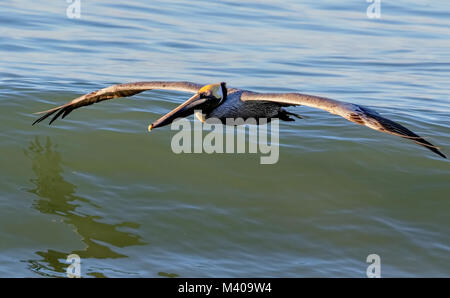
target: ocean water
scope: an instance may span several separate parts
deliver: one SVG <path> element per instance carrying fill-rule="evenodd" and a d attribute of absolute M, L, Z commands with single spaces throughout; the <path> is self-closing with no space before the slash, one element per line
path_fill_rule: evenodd
<path fill-rule="evenodd" d="M 264 92 L 304 92 L 368 106 L 422 135 L 450 155 L 450 4 L 446 1 L 417 0 L 381 1 L 381 18 L 368 18 L 366 11 L 370 4 L 364 0 L 342 1 L 241 1 L 235 0 L 213 1 L 80 1 L 80 18 L 67 17 L 68 1 L 18 0 L 0 2 L 0 277 L 25 277 L 66 276 L 68 254 L 81 256 L 81 277 L 366 277 L 367 255 L 376 254 L 380 257 L 382 277 L 450 277 L 450 162 L 411 142 L 359 126 L 323 111 L 301 106 L 289 109 L 306 117 L 294 122 L 280 123 L 279 162 L 261 166 L 259 154 L 174 154 L 170 142 L 176 132 L 167 127 L 147 133 L 148 125 L 191 95 L 174 91 L 152 91 L 83 108 L 51 126 L 44 123 L 31 127 L 35 113 L 111 84 L 147 80 L 184 80 L 202 83 L 226 82 L 229 86 Z"/>

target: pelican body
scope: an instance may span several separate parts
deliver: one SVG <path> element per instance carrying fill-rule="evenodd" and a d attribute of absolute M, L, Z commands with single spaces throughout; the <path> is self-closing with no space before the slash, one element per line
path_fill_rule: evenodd
<path fill-rule="evenodd" d="M 194 114 L 203 122 L 212 118 L 220 120 L 223 124 L 227 124 L 227 119 L 236 119 L 240 118 L 244 120 L 251 118 L 258 120 L 263 118 L 269 121 L 275 118 L 286 121 L 294 121 L 295 119 L 289 116 L 301 117 L 286 110 L 285 107 L 302 105 L 324 110 L 342 117 L 354 123 L 366 126 L 372 129 L 409 139 L 444 158 L 447 158 L 438 148 L 400 124 L 388 119 L 371 109 L 363 106 L 318 96 L 296 93 L 259 93 L 240 89 L 228 88 L 224 82 L 215 84 L 204 85 L 188 82 L 150 81 L 114 85 L 79 97 L 65 104 L 36 114 L 45 114 L 32 123 L 34 125 L 54 114 L 50 124 L 60 117 L 64 118 L 75 109 L 102 101 L 114 98 L 131 96 L 147 90 L 157 89 L 162 90 L 174 90 L 195 93 L 192 97 L 148 126 L 148 130 L 168 125 L 178 118 Z"/>

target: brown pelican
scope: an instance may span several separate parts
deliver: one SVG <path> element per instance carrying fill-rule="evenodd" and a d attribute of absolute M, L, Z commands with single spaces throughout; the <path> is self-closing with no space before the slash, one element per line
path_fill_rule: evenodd
<path fill-rule="evenodd" d="M 65 117 L 75 109 L 102 101 L 114 98 L 131 96 L 147 90 L 157 89 L 164 90 L 174 90 L 194 93 L 196 94 L 173 110 L 149 125 L 148 130 L 167 125 L 173 122 L 176 118 L 188 116 L 195 113 L 202 122 L 210 118 L 218 118 L 223 124 L 227 118 L 235 119 L 240 118 L 244 119 L 253 118 L 258 120 L 262 118 L 271 119 L 276 118 L 286 121 L 295 121 L 290 116 L 299 116 L 284 109 L 283 107 L 301 105 L 321 109 L 340 116 L 350 121 L 376 130 L 405 138 L 423 146 L 442 157 L 447 158 L 438 148 L 403 126 L 382 116 L 374 110 L 359 105 L 326 98 L 298 93 L 260 93 L 232 88 L 227 88 L 225 82 L 205 86 L 189 82 L 149 81 L 113 85 L 79 97 L 65 104 L 36 114 L 45 114 L 33 122 L 33 125 L 40 122 L 55 113 L 49 124 L 53 122 L 60 116 Z"/>

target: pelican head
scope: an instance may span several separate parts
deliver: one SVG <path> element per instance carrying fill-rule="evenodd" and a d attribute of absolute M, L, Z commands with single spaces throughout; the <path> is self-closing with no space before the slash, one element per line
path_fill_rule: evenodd
<path fill-rule="evenodd" d="M 154 122 L 148 127 L 148 131 L 151 131 L 153 128 L 165 126 L 170 124 L 176 119 L 182 117 L 186 117 L 193 114 L 197 110 L 201 110 L 201 113 L 208 114 L 221 104 L 226 98 L 227 94 L 226 82 L 221 82 L 221 83 L 205 85 L 193 96 L 173 110 L 163 116 Z M 202 121 L 205 120 L 201 118 Z M 197 117 L 201 117 L 197 115 Z"/>

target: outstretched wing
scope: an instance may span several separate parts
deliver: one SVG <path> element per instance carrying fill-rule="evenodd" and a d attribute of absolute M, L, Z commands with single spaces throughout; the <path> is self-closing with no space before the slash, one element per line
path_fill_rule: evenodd
<path fill-rule="evenodd" d="M 63 105 L 53 108 L 49 110 L 36 113 L 37 114 L 45 114 L 32 123 L 33 125 L 42 121 L 55 113 L 49 124 L 55 121 L 61 114 L 63 119 L 66 116 L 75 109 L 102 101 L 114 98 L 132 96 L 147 90 L 157 89 L 164 90 L 172 90 L 196 93 L 202 86 L 202 85 L 189 82 L 179 82 L 157 81 L 151 81 L 147 82 L 139 82 L 120 84 L 110 86 L 79 97 Z"/>
<path fill-rule="evenodd" d="M 383 117 L 377 112 L 365 107 L 350 103 L 334 100 L 327 98 L 297 93 L 259 93 L 244 91 L 241 96 L 241 101 L 264 101 L 281 103 L 291 105 L 303 105 L 320 109 L 325 110 L 329 112 L 343 117 L 348 120 L 361 125 L 364 125 L 372 129 L 409 139 L 418 144 L 423 146 L 442 157 L 447 157 L 437 149 L 440 149 L 400 124 Z"/>

